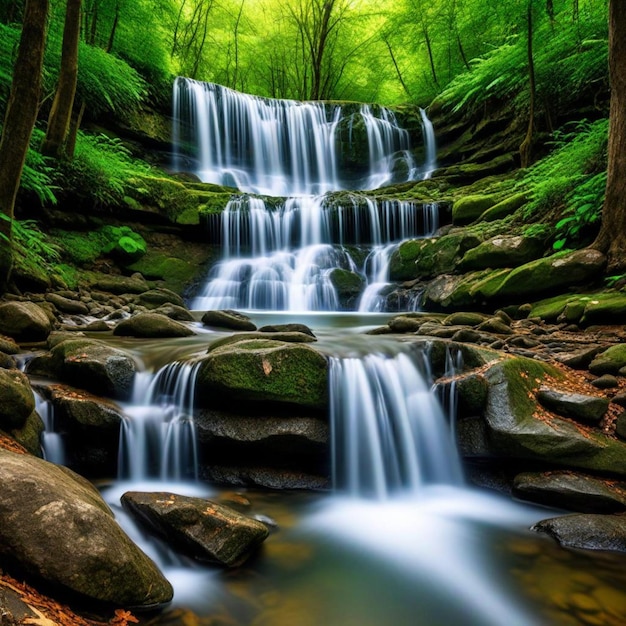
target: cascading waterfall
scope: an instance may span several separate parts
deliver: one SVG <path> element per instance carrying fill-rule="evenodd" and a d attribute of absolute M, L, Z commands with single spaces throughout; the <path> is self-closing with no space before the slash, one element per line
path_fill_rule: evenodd
<path fill-rule="evenodd" d="M 174 110 L 175 168 L 192 169 L 204 181 L 235 187 L 244 192 L 276 196 L 313 195 L 345 189 L 371 189 L 395 182 L 417 179 L 419 175 L 410 151 L 409 133 L 398 125 L 392 110 L 368 105 L 341 105 L 331 103 L 268 99 L 241 93 L 222 86 L 181 77 L 175 80 L 173 103 Z M 368 141 L 368 158 L 365 163 L 355 162 L 354 154 L 360 151 L 357 142 Z"/>
<path fill-rule="evenodd" d="M 393 357 L 380 354 L 369 354 L 360 358 L 332 358 L 330 366 L 330 407 L 333 479 L 335 488 L 354 496 L 371 496 L 383 500 L 396 492 L 415 493 L 425 484 L 459 485 L 462 481 L 461 466 L 448 423 L 426 380 L 427 364 L 426 356 L 401 352 Z"/>
<path fill-rule="evenodd" d="M 195 380 L 200 361 L 173 361 L 162 368 L 155 374 L 144 372 L 136 374 L 132 405 L 127 407 L 128 419 L 124 420 L 120 434 L 120 445 L 118 459 L 118 474 L 120 478 L 136 481 L 155 479 L 168 480 L 198 479 L 198 463 L 196 433 L 193 418 L 193 405 L 195 390 Z"/>
<path fill-rule="evenodd" d="M 66 463 L 65 447 L 62 434 L 58 431 L 54 413 L 54 406 L 48 401 L 43 398 L 39 393 L 35 393 L 35 400 L 36 404 L 35 409 L 41 418 L 44 425 L 44 431 L 42 434 L 41 442 L 43 455 L 46 460 L 56 464 L 62 465 Z"/>
<path fill-rule="evenodd" d="M 246 195 L 232 197 L 223 213 L 207 216 L 212 242 L 222 244 L 223 259 L 211 272 L 191 307 L 198 309 L 244 308 L 256 310 L 333 311 L 347 309 L 336 287 L 338 269 L 359 275 L 366 291 L 358 304 L 353 297 L 348 308 L 378 312 L 386 307 L 381 292 L 388 280 L 386 268 L 392 251 L 390 244 L 404 239 L 432 234 L 437 224 L 437 205 L 353 195 L 336 198 L 325 193 L 347 189 L 374 189 L 386 185 L 429 177 L 435 166 L 436 149 L 433 128 L 424 111 L 420 109 L 426 162 L 418 167 L 413 156 L 408 131 L 400 127 L 393 111 L 380 106 L 267 99 L 240 93 L 218 85 L 178 77 L 174 87 L 174 133 L 177 169 L 192 170 L 204 181 L 237 187 L 241 192 L 274 196 L 274 200 Z M 348 245 L 368 246 L 365 252 L 346 249 Z M 369 263 L 363 262 L 371 251 Z"/>
<path fill-rule="evenodd" d="M 240 308 L 254 310 L 335 311 L 341 308 L 340 295 L 333 280 L 333 271 L 339 269 L 358 275 L 367 287 L 358 308 L 364 312 L 384 309 L 384 299 L 378 294 L 388 282 L 388 262 L 396 243 L 410 237 L 429 236 L 437 229 L 439 209 L 435 202 L 425 204 L 402 200 L 377 200 L 366 196 L 351 195 L 338 202 L 329 197 L 304 197 L 291 198 L 273 208 L 260 198 L 241 196 L 233 198 L 213 225 L 222 244 L 223 258 L 212 269 L 202 290 L 190 305 L 195 309 L 219 309 Z"/>

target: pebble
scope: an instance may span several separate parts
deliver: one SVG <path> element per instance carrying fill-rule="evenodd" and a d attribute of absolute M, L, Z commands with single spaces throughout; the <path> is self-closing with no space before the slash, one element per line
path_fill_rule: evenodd
<path fill-rule="evenodd" d="M 605 374 L 590 382 L 592 385 L 599 389 L 608 389 L 618 387 L 619 383 L 616 377 L 610 374 Z"/>

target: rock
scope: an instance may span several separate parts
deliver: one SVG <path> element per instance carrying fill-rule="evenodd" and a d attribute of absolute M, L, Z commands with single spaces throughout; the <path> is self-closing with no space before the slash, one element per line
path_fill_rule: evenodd
<path fill-rule="evenodd" d="M 584 514 L 576 514 L 543 520 L 533 526 L 532 530 L 550 535 L 562 546 L 584 549 L 597 550 L 626 551 L 626 515 L 622 514 L 612 515 Z"/>
<path fill-rule="evenodd" d="M 617 374 L 622 367 L 626 366 L 626 344 L 619 344 L 610 347 L 595 357 L 589 366 L 589 370 L 595 375 L 612 374 Z"/>
<path fill-rule="evenodd" d="M 149 290 L 149 286 L 144 279 L 134 275 L 133 277 L 117 276 L 103 277 L 91 284 L 91 287 L 98 290 L 114 294 L 140 294 Z"/>
<path fill-rule="evenodd" d="M 622 440 L 626 440 L 626 410 L 618 415 L 615 422 L 616 430 L 616 435 L 622 439 Z"/>
<path fill-rule="evenodd" d="M 509 324 L 505 323 L 501 318 L 497 317 L 493 317 L 486 320 L 480 324 L 477 328 L 478 331 L 497 334 L 508 335 L 512 334 L 513 332 Z"/>
<path fill-rule="evenodd" d="M 624 324 L 626 317 L 626 295 L 622 293 L 614 294 L 606 293 L 608 294 L 599 294 L 598 297 L 588 298 L 587 299 L 581 321 L 583 325 L 587 326 L 591 324 Z"/>
<path fill-rule="evenodd" d="M 486 320 L 488 316 L 482 313 L 468 312 L 457 312 L 449 315 L 443 319 L 442 324 L 447 325 L 471 326 L 473 327 L 477 326 Z"/>
<path fill-rule="evenodd" d="M 602 346 L 592 345 L 576 351 L 568 353 L 558 354 L 555 356 L 556 360 L 565 365 L 574 369 L 588 369 L 590 364 L 597 354 L 603 350 Z"/>
<path fill-rule="evenodd" d="M 33 411 L 27 418 L 24 424 L 19 428 L 13 429 L 9 431 L 10 436 L 27 450 L 32 455 L 38 457 L 42 457 L 41 440 L 41 436 L 45 429 L 43 421 L 37 412 Z"/>
<path fill-rule="evenodd" d="M 413 333 L 419 331 L 424 324 L 424 320 L 417 317 L 401 316 L 393 317 L 388 323 L 389 328 L 395 333 Z"/>
<path fill-rule="evenodd" d="M 159 313 L 177 321 L 187 322 L 191 322 L 195 321 L 191 312 L 182 306 L 166 303 L 154 310 L 155 313 Z"/>
<path fill-rule="evenodd" d="M 113 334 L 117 336 L 126 336 L 146 338 L 158 338 L 181 337 L 194 336 L 195 332 L 185 325 L 159 313 L 153 312 L 149 313 L 140 313 L 118 323 L 113 330 Z"/>
<path fill-rule="evenodd" d="M 0 369 L 14 369 L 17 365 L 15 359 L 11 356 L 0 351 Z"/>
<path fill-rule="evenodd" d="M 522 265 L 540 257 L 543 252 L 543 242 L 537 238 L 518 236 L 499 236 L 483 242 L 474 248 L 467 251 L 459 263 L 459 271 L 471 271 L 491 268 L 492 269 L 509 267 L 510 268 Z"/>
<path fill-rule="evenodd" d="M 53 293 L 46 295 L 46 300 L 54 305 L 57 310 L 63 313 L 69 314 L 86 315 L 89 313 L 89 308 L 83 302 L 72 299 Z"/>
<path fill-rule="evenodd" d="M 304 324 L 296 323 L 288 323 L 286 324 L 266 325 L 260 328 L 259 327 L 259 332 L 270 333 L 295 332 L 306 334 L 311 336 L 315 338 L 315 334 L 313 332 L 309 327 Z"/>
<path fill-rule="evenodd" d="M 131 393 L 137 366 L 132 357 L 124 351 L 114 348 L 96 340 L 88 339 L 70 339 L 61 342 L 51 349 L 50 355 L 33 359 L 28 366 L 28 372 L 45 372 L 51 377 L 99 395 L 120 399 L 128 399 Z"/>
<path fill-rule="evenodd" d="M 604 472 L 608 475 L 626 476 L 626 444 L 593 429 L 587 429 L 549 414 L 537 415 L 537 405 L 534 399 L 535 387 L 540 386 L 546 374 L 557 381 L 561 376 L 559 371 L 545 363 L 521 357 L 513 357 L 492 364 L 483 373 L 489 385 L 489 391 L 484 412 L 488 446 L 491 454 L 503 458 L 532 460 L 575 468 Z"/>
<path fill-rule="evenodd" d="M 522 206 L 528 202 L 528 195 L 525 193 L 518 193 L 499 202 L 481 214 L 480 221 L 496 221 L 514 213 Z"/>
<path fill-rule="evenodd" d="M 27 455 L 22 455 L 0 449 L 0 552 L 4 558 L 16 563 L 27 573 L 91 600 L 118 606 L 152 606 L 170 602 L 173 593 L 172 589 L 155 565 L 124 533 L 95 488 L 79 476 L 68 470 Z"/>
<path fill-rule="evenodd" d="M 340 300 L 344 301 L 357 298 L 361 293 L 365 287 L 365 281 L 363 277 L 355 272 L 339 268 L 335 268 L 330 272 L 329 277 L 332 284 L 335 289 Z"/>
<path fill-rule="evenodd" d="M 599 389 L 610 389 L 618 387 L 619 383 L 616 377 L 610 374 L 605 374 L 590 382 L 595 387 Z"/>
<path fill-rule="evenodd" d="M 4 353 L 7 355 L 17 355 L 20 351 L 19 345 L 10 337 L 0 336 L 0 352 Z"/>
<path fill-rule="evenodd" d="M 35 401 L 28 377 L 17 369 L 0 369 L 0 429 L 7 431 L 14 429 L 23 427 L 28 417 L 35 409 Z"/>
<path fill-rule="evenodd" d="M 327 360 L 323 355 L 307 345 L 287 343 L 262 339 L 252 339 L 224 346 L 211 351 L 203 360 L 198 371 L 196 386 L 198 400 L 205 405 L 214 405 L 216 400 L 224 402 L 271 402 L 286 403 L 320 409 L 327 405 Z"/>
<path fill-rule="evenodd" d="M 317 339 L 308 334 L 297 332 L 271 332 L 263 333 L 259 331 L 253 332 L 242 332 L 232 335 L 223 337 L 211 343 L 207 352 L 211 352 L 220 347 L 254 339 L 281 341 L 288 343 L 315 343 Z"/>
<path fill-rule="evenodd" d="M 452 216 L 454 225 L 461 225 L 468 224 L 476 220 L 487 210 L 494 206 L 497 202 L 497 198 L 493 196 L 481 195 L 468 195 L 454 202 L 452 209 Z"/>
<path fill-rule="evenodd" d="M 180 307 L 184 307 L 184 300 L 179 295 L 168 289 L 162 288 L 158 288 L 143 292 L 139 296 L 139 303 L 149 309 L 154 309 L 166 304 L 171 304 Z"/>
<path fill-rule="evenodd" d="M 463 328 L 456 331 L 451 337 L 452 340 L 456 342 L 479 343 L 485 339 L 485 335 L 473 329 L 469 328 Z"/>
<path fill-rule="evenodd" d="M 626 510 L 626 483 L 618 483 L 568 471 L 553 471 L 541 473 L 526 472 L 516 476 L 513 485 L 514 493 L 517 497 L 553 507 L 562 508 L 585 513 L 595 512 L 600 513 L 612 513 Z"/>
<path fill-rule="evenodd" d="M 560 391 L 546 387 L 542 387 L 537 393 L 537 400 L 546 408 L 562 416 L 588 423 L 597 423 L 604 417 L 609 405 L 609 400 L 605 397 L 592 396 L 583 394 Z"/>
<path fill-rule="evenodd" d="M 96 320 L 92 322 L 85 326 L 84 330 L 90 332 L 108 332 L 110 329 L 109 325 L 105 321 L 101 320 Z"/>
<path fill-rule="evenodd" d="M 230 508 L 209 500 L 161 492 L 152 493 L 128 492 L 122 496 L 122 505 L 145 525 L 171 543 L 178 549 L 199 560 L 209 561 L 232 567 L 239 565 L 268 537 L 269 531 L 263 523 L 245 516 Z"/>
<path fill-rule="evenodd" d="M 31 302 L 24 302 L 14 301 L 0 305 L 0 334 L 4 334 L 20 342 L 35 342 L 45 340 L 51 331 L 51 323 L 48 317 L 41 307 Z"/>
<path fill-rule="evenodd" d="M 214 326 L 220 328 L 225 328 L 242 331 L 255 331 L 256 327 L 251 321 L 249 317 L 236 311 L 230 310 L 216 310 L 205 312 L 201 320 L 204 325 L 209 326 Z"/>

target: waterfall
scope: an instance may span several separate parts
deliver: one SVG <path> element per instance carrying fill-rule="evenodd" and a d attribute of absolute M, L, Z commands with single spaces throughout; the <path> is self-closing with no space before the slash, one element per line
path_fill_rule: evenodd
<path fill-rule="evenodd" d="M 224 309 L 315 311 L 335 311 L 341 308 L 340 296 L 333 281 L 333 270 L 340 269 L 358 275 L 366 286 L 366 293 L 362 296 L 359 311 L 375 311 L 384 309 L 384 299 L 378 295 L 388 281 L 388 262 L 396 243 L 410 237 L 430 236 L 439 225 L 437 203 L 422 204 L 404 200 L 377 199 L 352 194 L 338 201 L 331 196 L 290 198 L 279 204 L 269 204 L 257 197 L 239 196 L 231 199 L 215 227 L 222 245 L 222 259 L 211 270 L 203 287 L 191 304 L 191 308 L 199 310 Z M 372 247 L 371 252 L 363 254 L 363 247 Z"/>
<path fill-rule="evenodd" d="M 44 425 L 44 432 L 42 433 L 41 444 L 44 459 L 56 464 L 62 465 L 66 463 L 65 446 L 62 433 L 58 431 L 54 413 L 54 407 L 51 402 L 47 401 L 38 393 L 34 392 L 36 405 L 35 409 L 41 418 Z"/>
<path fill-rule="evenodd" d="M 425 153 L 425 163 L 423 167 L 422 179 L 429 179 L 437 166 L 436 153 L 436 140 L 433 125 L 423 108 L 420 108 L 420 113 L 422 124 L 422 130 L 424 139 Z"/>
<path fill-rule="evenodd" d="M 331 103 L 268 99 L 237 92 L 222 86 L 179 77 L 175 80 L 173 102 L 174 110 L 175 168 L 193 169 L 203 181 L 235 187 L 242 191 L 275 196 L 298 195 L 317 195 L 336 190 L 374 188 L 395 182 L 411 180 L 415 172 L 408 132 L 400 127 L 393 112 L 388 109 L 366 105 L 342 105 Z M 369 160 L 364 164 L 355 156 L 362 152 L 364 141 Z"/>
<path fill-rule="evenodd" d="M 383 500 L 395 492 L 416 493 L 422 485 L 439 484 L 455 485 L 462 482 L 461 464 L 450 432 L 449 425 L 426 380 L 425 360 L 420 363 L 417 355 L 402 352 L 393 357 L 379 354 L 369 354 L 361 358 L 332 358 L 330 366 L 330 408 L 333 480 L 336 489 L 345 491 L 354 496 L 371 496 Z"/>
<path fill-rule="evenodd" d="M 175 361 L 163 367 L 154 375 L 147 372 L 136 373 L 132 405 L 127 408 L 128 417 L 122 423 L 118 460 L 118 476 L 135 481 L 150 479 L 172 480 L 197 479 L 198 467 L 196 432 L 193 420 L 193 403 L 195 391 L 195 380 L 200 361 Z"/>

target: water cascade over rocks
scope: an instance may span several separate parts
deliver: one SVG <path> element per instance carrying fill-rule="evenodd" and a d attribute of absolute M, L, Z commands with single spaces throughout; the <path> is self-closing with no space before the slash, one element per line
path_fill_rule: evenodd
<path fill-rule="evenodd" d="M 439 207 L 435 204 L 375 197 L 356 193 L 335 195 L 331 192 L 377 189 L 386 185 L 428 178 L 436 166 L 435 132 L 423 109 L 421 113 L 425 162 L 419 166 L 415 161 L 408 131 L 400 126 L 394 112 L 381 106 L 267 99 L 240 93 L 214 84 L 179 78 L 174 87 L 175 145 L 175 168 L 194 171 L 203 181 L 236 187 L 243 195 L 234 195 L 223 211 L 206 217 L 211 241 L 222 246 L 222 259 L 211 271 L 191 306 L 196 309 L 228 309 L 308 311 L 383 310 L 387 304 L 380 294 L 388 282 L 388 262 L 394 246 L 406 238 L 432 235 L 439 225 Z"/>

